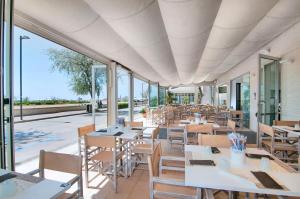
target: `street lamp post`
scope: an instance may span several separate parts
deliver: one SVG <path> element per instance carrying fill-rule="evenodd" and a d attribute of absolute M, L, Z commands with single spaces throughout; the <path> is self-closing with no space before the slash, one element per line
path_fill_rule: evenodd
<path fill-rule="evenodd" d="M 22 36 L 22 34 L 19 39 L 20 39 L 20 120 L 23 120 L 23 114 L 22 99 L 22 43 L 23 39 L 29 39 L 31 38 L 25 35 Z"/>

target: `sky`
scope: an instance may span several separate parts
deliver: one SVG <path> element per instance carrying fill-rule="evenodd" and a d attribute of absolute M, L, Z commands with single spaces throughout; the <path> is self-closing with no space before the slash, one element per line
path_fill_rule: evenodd
<path fill-rule="evenodd" d="M 27 97 L 31 100 L 49 99 L 53 98 L 78 100 L 76 99 L 80 98 L 88 100 L 90 95 L 84 96 L 78 96 L 70 88 L 69 78 L 66 74 L 53 70 L 52 69 L 52 64 L 48 57 L 47 52 L 48 48 L 63 49 L 64 47 L 18 27 L 15 27 L 14 32 L 14 94 L 16 99 L 19 99 L 20 93 L 20 41 L 19 39 L 20 35 L 25 35 L 31 38 L 29 39 L 23 40 L 22 55 L 22 65 L 23 71 L 22 79 L 23 98 Z M 126 72 L 121 72 L 121 77 L 118 81 L 118 97 L 123 97 L 128 96 L 128 76 Z M 134 82 L 134 98 L 141 98 L 142 88 L 145 89 L 146 85 L 142 85 L 142 81 L 136 80 Z M 105 87 L 99 98 L 106 98 L 106 88 Z"/>

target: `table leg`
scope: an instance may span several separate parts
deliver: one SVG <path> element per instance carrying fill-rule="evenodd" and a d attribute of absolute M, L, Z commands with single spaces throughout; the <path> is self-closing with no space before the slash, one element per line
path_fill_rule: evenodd
<path fill-rule="evenodd" d="M 229 199 L 237 199 L 238 197 L 238 192 L 234 191 L 229 191 Z"/>
<path fill-rule="evenodd" d="M 298 142 L 298 161 L 300 161 L 300 137 L 299 135 Z M 298 165 L 300 165 L 300 162 L 298 162 Z M 299 167 L 299 169 L 300 169 L 300 168 Z"/>
<path fill-rule="evenodd" d="M 124 145 L 125 149 L 125 160 L 126 158 L 125 162 L 126 166 L 125 164 L 125 178 L 129 177 L 128 176 L 128 160 L 129 162 L 128 157 L 128 148 L 127 144 Z"/>
<path fill-rule="evenodd" d="M 196 197 L 197 199 L 201 199 L 202 197 L 202 189 L 201 188 L 197 188 L 196 191 L 196 195 L 197 193 Z"/>

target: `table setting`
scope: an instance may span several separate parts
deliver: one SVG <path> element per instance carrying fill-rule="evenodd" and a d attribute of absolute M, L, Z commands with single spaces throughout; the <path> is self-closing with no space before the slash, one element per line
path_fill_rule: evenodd
<path fill-rule="evenodd" d="M 231 143 L 231 148 L 221 148 L 217 147 L 218 151 L 212 149 L 213 147 L 201 145 L 185 145 L 185 182 L 186 186 L 192 186 L 202 188 L 218 189 L 239 192 L 246 192 L 270 194 L 288 196 L 300 196 L 300 174 L 287 169 L 277 162 L 280 161 L 266 151 L 258 148 L 246 148 L 246 137 L 235 133 L 227 135 Z"/>
<path fill-rule="evenodd" d="M 30 199 L 34 198 L 47 199 L 55 198 L 60 195 L 72 185 L 52 180 L 44 179 L 25 174 L 22 174 L 2 169 L 0 169 L 0 198 L 11 199 Z"/>

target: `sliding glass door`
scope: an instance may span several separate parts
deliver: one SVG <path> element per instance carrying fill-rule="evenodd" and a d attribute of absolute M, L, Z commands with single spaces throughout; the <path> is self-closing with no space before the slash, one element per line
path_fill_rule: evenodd
<path fill-rule="evenodd" d="M 231 109 L 244 111 L 243 112 L 243 126 L 249 128 L 250 124 L 250 73 L 248 73 L 231 80 L 230 97 L 230 105 Z"/>
<path fill-rule="evenodd" d="M 12 111 L 13 97 L 13 62 L 12 64 L 13 56 L 13 52 L 12 48 L 13 40 L 13 4 L 11 0 L 0 0 L 0 21 L 1 25 L 0 30 L 1 35 L 0 40 L 0 113 L 1 117 L 0 124 L 0 167 L 9 169 L 14 171 L 14 158 L 13 133 L 13 115 Z"/>
<path fill-rule="evenodd" d="M 117 97 L 118 101 L 117 108 L 117 116 L 125 118 L 126 122 L 130 120 L 130 112 L 129 108 L 130 101 L 129 103 L 130 95 L 130 76 L 129 71 L 124 68 L 120 65 L 118 66 L 117 67 Z"/>
<path fill-rule="evenodd" d="M 259 102 L 258 106 L 259 110 L 259 116 L 258 118 L 259 122 L 266 124 L 271 125 L 273 124 L 273 120 L 276 120 L 280 119 L 280 70 L 279 59 L 272 57 L 261 55 L 260 57 L 259 80 Z"/>
<path fill-rule="evenodd" d="M 100 63 L 92 66 L 92 98 L 91 102 L 92 108 L 92 114 L 93 122 L 96 126 L 97 129 L 101 128 L 105 128 L 107 127 L 108 107 L 107 85 L 107 79 L 108 81 L 107 74 L 107 65 Z"/>

